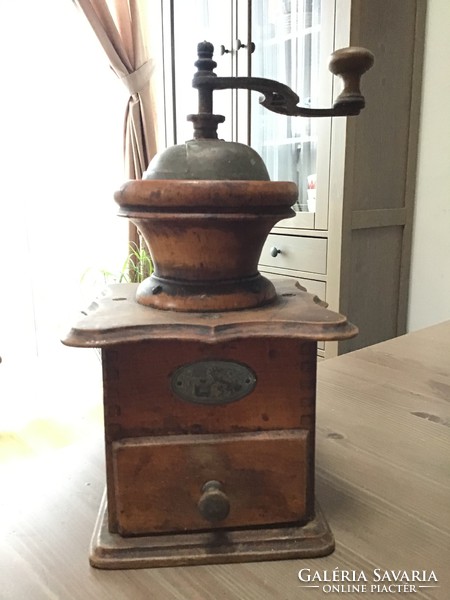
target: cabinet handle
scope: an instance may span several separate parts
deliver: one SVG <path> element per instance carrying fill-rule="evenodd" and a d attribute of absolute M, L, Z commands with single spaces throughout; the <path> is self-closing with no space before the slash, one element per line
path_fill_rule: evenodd
<path fill-rule="evenodd" d="M 213 523 L 223 521 L 228 516 L 230 509 L 230 503 L 227 495 L 223 492 L 221 482 L 214 480 L 212 480 L 205 483 L 202 488 L 202 495 L 198 502 L 198 509 L 202 517 L 208 521 Z"/>
<path fill-rule="evenodd" d="M 224 45 L 221 45 L 220 47 L 220 51 L 221 55 L 223 55 L 227 53 L 230 53 L 231 51 L 232 50 L 226 49 Z"/>
<path fill-rule="evenodd" d="M 237 39 L 236 42 L 236 47 L 238 51 L 242 48 L 247 48 L 247 45 L 242 43 L 240 39 Z M 255 50 L 255 46 L 254 42 L 251 42 L 250 45 L 250 53 L 253 53 Z"/>
<path fill-rule="evenodd" d="M 275 246 L 270 249 L 270 255 L 275 258 L 277 255 L 282 253 L 281 249 L 276 248 Z"/>

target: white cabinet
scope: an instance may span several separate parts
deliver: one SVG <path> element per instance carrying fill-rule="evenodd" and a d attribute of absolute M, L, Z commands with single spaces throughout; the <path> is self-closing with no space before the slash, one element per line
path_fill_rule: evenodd
<path fill-rule="evenodd" d="M 325 357 L 379 342 L 405 332 L 414 196 L 414 190 L 425 16 L 425 3 L 420 0 L 397 0 L 394 4 L 389 0 L 336 0 L 331 11 L 329 3 L 322 2 L 321 35 L 328 31 L 331 12 L 334 23 L 333 43 L 335 48 L 351 45 L 368 47 L 375 55 L 375 67 L 363 77 L 362 89 L 367 101 L 367 108 L 357 117 L 331 119 L 329 134 L 317 134 L 317 209 L 312 227 L 310 213 L 301 211 L 297 217 L 279 224 L 272 235 L 290 235 L 306 241 L 316 235 L 326 246 L 326 272 L 309 272 L 310 257 L 299 252 L 297 258 L 298 276 L 311 282 L 311 292 L 317 281 L 322 281 L 326 287 L 325 299 L 331 308 L 347 315 L 360 329 L 360 336 L 350 341 L 326 344 Z M 294 273 L 283 261 L 283 253 L 277 254 L 270 264 L 264 259 L 276 239 L 270 235 L 264 252 L 261 269 L 266 272 L 288 275 Z M 298 185 L 304 192 L 306 172 L 299 170 Z M 337 95 L 338 82 L 333 81 L 332 97 Z M 314 1 L 300 4 L 314 6 Z M 320 59 L 324 70 L 326 60 Z M 255 148 L 264 153 L 263 146 Z"/>
<path fill-rule="evenodd" d="M 261 257 L 260 271 L 271 274 L 298 277 L 314 294 L 318 288 L 331 309 L 346 314 L 361 330 L 355 340 L 329 344 L 319 352 L 327 357 L 388 339 L 405 332 L 411 238 L 425 15 L 425 2 L 418 0 L 281 0 L 228 1 L 198 0 L 188 3 L 174 0 L 174 63 L 176 88 L 183 97 L 175 102 L 178 123 L 189 112 L 195 112 L 195 94 L 188 100 L 193 58 L 197 42 L 206 38 L 215 45 L 218 75 L 251 75 L 275 79 L 290 86 L 300 97 L 300 104 L 329 108 L 340 90 L 340 83 L 327 70 L 328 55 L 335 49 L 351 45 L 367 47 L 375 54 L 375 66 L 363 77 L 362 88 L 368 105 L 358 117 L 317 119 L 289 118 L 269 112 L 258 104 L 258 94 L 225 91 L 216 93 L 214 111 L 227 116 L 227 127 L 220 126 L 219 137 L 251 143 L 264 159 L 273 180 L 294 180 L 300 189 L 295 216 L 278 224 L 270 235 Z M 231 52 L 220 53 L 220 45 Z"/>

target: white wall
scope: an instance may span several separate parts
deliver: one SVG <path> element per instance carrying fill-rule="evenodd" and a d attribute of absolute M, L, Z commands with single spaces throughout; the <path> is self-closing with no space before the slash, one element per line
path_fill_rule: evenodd
<path fill-rule="evenodd" d="M 449 67 L 450 55 L 450 0 L 429 0 L 428 8 L 424 68 L 422 109 L 419 146 L 415 218 L 414 225 L 408 325 L 408 330 L 412 331 L 450 318 L 450 71 Z"/>

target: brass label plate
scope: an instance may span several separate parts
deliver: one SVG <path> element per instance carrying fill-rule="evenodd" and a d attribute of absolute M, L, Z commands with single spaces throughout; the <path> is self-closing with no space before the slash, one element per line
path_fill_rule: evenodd
<path fill-rule="evenodd" d="M 176 395 L 184 400 L 195 403 L 209 405 L 221 405 L 236 401 L 248 395 L 254 388 L 256 384 L 256 375 L 248 366 L 234 361 L 206 360 L 181 366 L 171 375 L 171 384 L 172 390 Z"/>

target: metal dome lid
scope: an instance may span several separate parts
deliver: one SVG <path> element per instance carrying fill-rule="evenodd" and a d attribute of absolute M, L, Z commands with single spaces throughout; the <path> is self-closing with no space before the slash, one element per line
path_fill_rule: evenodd
<path fill-rule="evenodd" d="M 270 180 L 267 169 L 262 159 L 256 151 L 244 144 L 214 139 L 196 139 L 167 149 L 153 158 L 143 176 L 144 180 L 167 179 L 206 180 Z"/>

